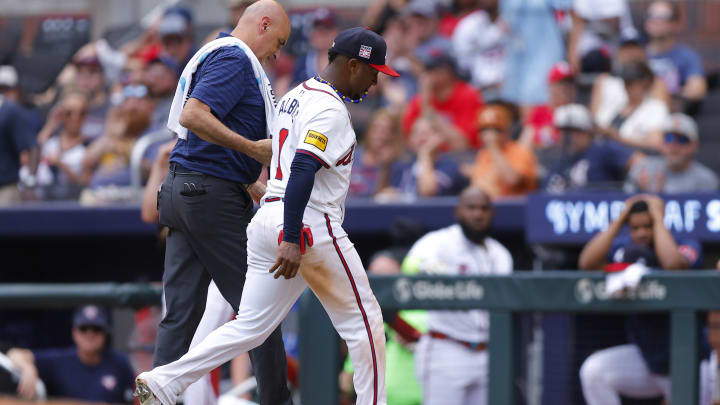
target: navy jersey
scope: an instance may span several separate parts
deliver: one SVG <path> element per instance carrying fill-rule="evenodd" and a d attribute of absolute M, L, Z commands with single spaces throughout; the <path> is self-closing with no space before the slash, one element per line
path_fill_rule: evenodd
<path fill-rule="evenodd" d="M 668 313 L 644 313 L 642 314 L 629 314 L 626 323 L 626 329 L 629 342 L 638 346 L 650 370 L 656 374 L 669 375 L 670 339 L 670 319 Z M 610 262 L 617 263 L 633 263 L 640 262 L 653 269 L 660 270 L 657 257 L 653 249 L 649 247 L 633 245 L 629 237 L 624 236 L 616 239 L 609 255 Z M 700 268 L 702 264 L 702 253 L 701 246 L 695 239 L 677 240 L 679 250 L 687 259 L 690 264 L 690 268 Z M 705 352 L 700 355 L 704 357 L 709 353 Z M 705 345 L 701 345 L 704 351 L 707 351 Z"/>
<path fill-rule="evenodd" d="M 45 383 L 49 397 L 69 398 L 96 402 L 117 403 L 133 403 L 133 394 L 134 373 L 127 358 L 111 349 L 106 351 L 101 362 L 95 366 L 88 366 L 80 362 L 75 347 L 66 349 L 55 349 L 43 350 L 34 352 L 35 360 L 40 379 Z"/>
<path fill-rule="evenodd" d="M 210 53 L 198 67 L 191 81 L 188 96 L 196 99 L 209 106 L 212 112 L 222 123 L 235 132 L 251 140 L 259 140 L 267 137 L 266 124 L 265 105 L 249 58 L 239 47 L 229 46 L 220 48 Z M 205 141 L 189 130 L 186 139 L 179 139 L 170 156 L 170 161 L 178 163 L 192 170 L 231 181 L 247 184 L 255 182 L 259 175 L 262 165 L 255 160 L 239 152 Z M 221 33 L 218 38 L 229 36 L 229 34 Z"/>

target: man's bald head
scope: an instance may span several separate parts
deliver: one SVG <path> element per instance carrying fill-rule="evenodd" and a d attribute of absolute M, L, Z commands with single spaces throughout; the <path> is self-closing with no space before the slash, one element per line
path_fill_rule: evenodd
<path fill-rule="evenodd" d="M 274 58 L 277 51 L 286 44 L 290 34 L 290 23 L 289 18 L 282 6 L 276 0 L 259 0 L 246 8 L 235 29 L 231 34 L 244 42 L 250 47 L 261 62 Z"/>
<path fill-rule="evenodd" d="M 480 201 L 490 203 L 491 200 L 488 194 L 482 189 L 476 186 L 469 186 L 462 191 L 460 195 L 460 204 L 472 201 Z"/>

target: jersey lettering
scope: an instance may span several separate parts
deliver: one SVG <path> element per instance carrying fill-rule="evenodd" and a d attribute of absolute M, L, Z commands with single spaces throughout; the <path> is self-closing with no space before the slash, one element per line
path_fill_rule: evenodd
<path fill-rule="evenodd" d="M 289 134 L 289 130 L 284 128 L 280 130 L 278 142 L 279 142 L 277 168 L 275 178 L 282 181 L 283 175 L 281 168 L 280 157 L 282 150 L 283 146 Z"/>
<path fill-rule="evenodd" d="M 320 133 L 315 131 L 309 130 L 304 140 L 304 143 L 312 145 L 316 147 L 321 151 L 325 151 L 328 143 L 328 138 L 324 135 Z"/>
<path fill-rule="evenodd" d="M 349 165 L 352 161 L 353 154 L 355 145 L 353 145 L 348 153 L 339 160 L 336 164 L 336 166 L 342 166 Z"/>
<path fill-rule="evenodd" d="M 298 115 L 299 111 L 299 101 L 293 98 L 292 100 L 283 100 L 280 106 L 279 111 L 281 113 L 286 113 L 290 115 L 294 119 Z"/>

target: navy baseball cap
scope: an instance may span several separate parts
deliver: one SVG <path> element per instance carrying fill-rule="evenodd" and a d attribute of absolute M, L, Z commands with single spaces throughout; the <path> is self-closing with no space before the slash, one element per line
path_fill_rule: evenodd
<path fill-rule="evenodd" d="M 385 40 L 378 34 L 366 28 L 358 27 L 354 27 L 340 32 L 335 39 L 330 50 L 337 53 L 353 59 L 357 59 L 367 63 L 372 67 L 380 72 L 395 77 L 399 77 L 398 73 L 386 65 L 386 56 L 387 48 Z"/>
<path fill-rule="evenodd" d="M 104 331 L 107 332 L 109 328 L 109 324 L 107 315 L 105 311 L 96 305 L 89 305 L 80 308 L 76 311 L 73 320 L 73 327 L 78 328 L 84 326 L 95 326 L 100 328 Z"/>

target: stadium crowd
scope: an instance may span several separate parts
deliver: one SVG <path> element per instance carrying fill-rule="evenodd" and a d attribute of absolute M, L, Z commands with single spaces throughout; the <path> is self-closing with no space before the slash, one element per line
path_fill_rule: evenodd
<path fill-rule="evenodd" d="M 394 1 L 376 0 L 366 11 L 362 21 L 387 39 L 389 63 L 403 75 L 396 79 L 383 77 L 366 101 L 351 108 L 360 143 L 354 163 L 351 197 L 370 197 L 383 201 L 457 194 L 467 183 L 482 187 L 495 199 L 524 195 L 538 189 L 553 192 L 582 189 L 617 189 L 672 192 L 717 190 L 717 175 L 693 158 L 702 138 L 693 117 L 699 113 L 708 87 L 700 54 L 677 41 L 680 18 L 677 2 L 654 1 L 641 17 L 644 37 L 637 32 L 626 1 L 546 0 L 531 3 L 509 0 L 456 0 L 447 8 L 431 0 Z M 0 85 L 4 106 L 0 112 L 0 125 L 8 146 L 0 159 L 0 204 L 28 200 L 78 200 L 87 204 L 134 200 L 132 176 L 146 180 L 161 144 L 172 139 L 164 127 L 181 70 L 197 48 L 215 36 L 197 38 L 190 8 L 176 5 L 140 36 L 114 49 L 103 39 L 82 46 L 45 94 L 23 94 L 17 72 L 10 64 L 0 67 Z M 297 45 L 281 53 L 269 70 L 277 97 L 323 69 L 334 37 L 344 24 L 336 11 L 324 8 L 308 13 L 307 23 L 295 32 Z M 228 19 L 237 18 L 249 1 L 230 1 Z M 133 148 L 141 156 L 131 168 Z"/>
<path fill-rule="evenodd" d="M 379 203 L 481 191 L 473 198 L 485 213 L 472 213 L 462 198 L 456 213 L 465 236 L 473 234 L 484 247 L 494 202 L 538 191 L 553 193 L 587 190 L 613 190 L 631 193 L 681 193 L 718 191 L 718 174 L 695 159 L 704 135 L 696 122 L 709 88 L 700 54 L 677 40 L 682 18 L 677 1 L 653 0 L 642 13 L 633 15 L 627 0 L 451 0 L 372 0 L 364 11 L 362 24 L 383 35 L 388 45 L 388 64 L 402 74 L 398 79 L 381 75 L 365 102 L 349 106 L 358 137 L 349 198 L 371 198 Z M 41 94 L 27 94 L 19 85 L 19 74 L 8 59 L 0 69 L 0 143 L 7 147 L 0 148 L 0 206 L 38 200 L 76 200 L 87 205 L 140 200 L 135 176 L 152 185 L 162 181 L 174 139 L 165 124 L 182 69 L 198 48 L 232 25 L 253 0 L 228 0 L 228 23 L 203 39 L 197 35 L 191 8 L 172 6 L 139 37 L 113 47 L 103 38 L 81 47 L 48 90 Z M 674 241 L 659 219 L 662 200 L 646 196 L 629 200 L 622 218 L 598 236 L 586 248 L 577 267 L 595 271 L 616 262 L 657 261 L 656 267 L 672 269 L 697 267 L 701 248 L 691 241 Z M 336 34 L 347 25 L 340 10 L 323 8 L 305 12 L 288 46 L 267 69 L 278 98 L 294 86 L 318 74 L 327 64 L 327 53 Z M 612 371 L 613 356 L 634 356 L 643 372 L 665 377 L 647 382 L 649 396 L 668 396 L 668 347 L 655 347 L 641 338 L 628 338 L 635 344 L 596 353 L 583 364 L 580 377 L 587 402 L 620 390 L 623 375 Z M 420 385 L 412 370 L 412 351 L 438 315 L 405 312 L 386 319 L 391 329 L 388 352 L 398 357 L 395 369 L 402 383 L 388 375 L 388 398 L 395 383 L 395 404 L 420 404 Z M 412 255 L 429 254 L 425 248 L 376 255 L 368 267 L 371 272 L 433 273 Z M 156 222 L 154 187 L 147 187 L 143 204 L 143 220 Z M 636 318 L 629 329 L 648 321 L 655 336 L 668 335 L 667 319 Z M 494 252 L 483 254 L 503 258 L 503 274 L 513 270 L 512 256 L 495 240 Z M 351 399 L 352 364 L 347 364 L 341 379 L 342 390 Z M 640 235 L 614 244 L 618 229 L 626 224 Z M 488 337 L 471 335 L 463 341 L 438 331 L 434 338 L 470 344 Z M 472 387 L 488 376 L 481 370 L 466 383 Z M 79 319 L 73 337 L 88 334 Z M 625 247 L 633 259 L 610 255 Z M 107 332 L 106 318 L 93 332 Z M 141 344 L 152 344 L 152 337 L 139 338 Z M 473 357 L 488 361 L 469 346 Z M 42 355 L 35 354 L 42 375 Z M 677 253 L 668 259 L 661 252 Z M 631 223 L 642 215 L 641 225 Z"/>

